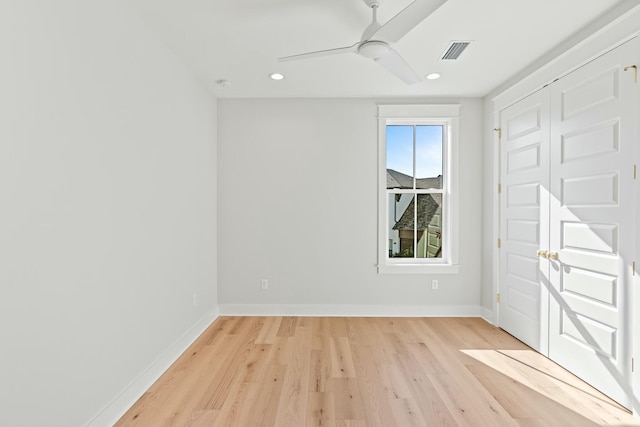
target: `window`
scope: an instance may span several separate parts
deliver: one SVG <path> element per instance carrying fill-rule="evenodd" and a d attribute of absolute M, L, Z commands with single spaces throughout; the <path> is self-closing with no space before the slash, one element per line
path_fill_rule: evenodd
<path fill-rule="evenodd" d="M 456 195 L 456 158 L 455 142 L 457 135 L 459 105 L 379 105 L 379 248 L 378 271 L 382 273 L 394 272 L 401 273 L 454 273 L 458 271 L 456 234 L 457 228 Z"/>

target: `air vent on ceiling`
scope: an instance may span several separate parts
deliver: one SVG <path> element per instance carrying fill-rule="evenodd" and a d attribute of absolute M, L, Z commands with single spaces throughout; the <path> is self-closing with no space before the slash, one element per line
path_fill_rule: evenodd
<path fill-rule="evenodd" d="M 452 41 L 449 45 L 440 59 L 443 60 L 457 60 L 471 42 L 469 41 Z"/>

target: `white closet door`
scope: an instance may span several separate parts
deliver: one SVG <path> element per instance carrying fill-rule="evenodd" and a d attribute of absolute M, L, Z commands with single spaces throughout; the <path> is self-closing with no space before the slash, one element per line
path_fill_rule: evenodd
<path fill-rule="evenodd" d="M 630 339 L 630 305 L 629 292 L 631 281 L 634 244 L 634 174 L 636 114 L 634 98 L 637 89 L 632 71 L 624 72 L 624 66 L 636 63 L 632 43 L 627 43 L 586 65 L 550 86 L 551 125 L 550 250 L 553 259 L 549 260 L 550 291 L 549 334 L 549 357 L 624 405 L 630 407 L 631 368 Z"/>
<path fill-rule="evenodd" d="M 548 313 L 548 290 L 540 285 L 547 280 L 545 273 L 548 269 L 548 260 L 536 256 L 537 249 L 548 247 L 549 227 L 548 223 L 549 201 L 547 190 L 549 183 L 549 130 L 548 89 L 544 89 L 501 111 L 501 181 L 502 189 L 500 197 L 501 208 L 500 285 L 499 326 L 544 355 L 547 351 Z"/>

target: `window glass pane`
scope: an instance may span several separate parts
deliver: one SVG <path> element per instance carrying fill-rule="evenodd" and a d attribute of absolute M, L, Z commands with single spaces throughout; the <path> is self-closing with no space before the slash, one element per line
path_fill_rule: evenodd
<path fill-rule="evenodd" d="M 395 194 L 393 193 L 389 195 L 388 207 L 389 205 L 388 244 L 389 257 L 414 257 L 414 194 Z"/>
<path fill-rule="evenodd" d="M 394 188 L 413 189 L 413 126 L 399 125 L 386 125 L 386 132 L 387 183 L 387 188 Z"/>
<path fill-rule="evenodd" d="M 443 189 L 443 182 L 442 178 L 443 172 L 443 126 L 439 125 L 420 125 L 416 127 L 416 188 L 423 189 L 427 189 L 431 188 L 438 189 Z"/>
<path fill-rule="evenodd" d="M 430 194 L 417 194 L 418 202 L 417 213 L 418 217 L 417 226 L 417 247 L 416 258 L 442 258 L 442 195 L 438 193 Z"/>

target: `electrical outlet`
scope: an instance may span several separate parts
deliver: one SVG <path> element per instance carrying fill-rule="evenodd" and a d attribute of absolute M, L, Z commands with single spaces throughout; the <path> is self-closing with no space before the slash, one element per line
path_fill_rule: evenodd
<path fill-rule="evenodd" d="M 262 279 L 261 282 L 261 289 L 263 290 L 267 290 L 268 288 L 268 280 L 266 279 Z"/>
<path fill-rule="evenodd" d="M 432 280 L 432 289 L 434 290 L 438 289 L 438 280 L 434 280 L 436 279 Z"/>

